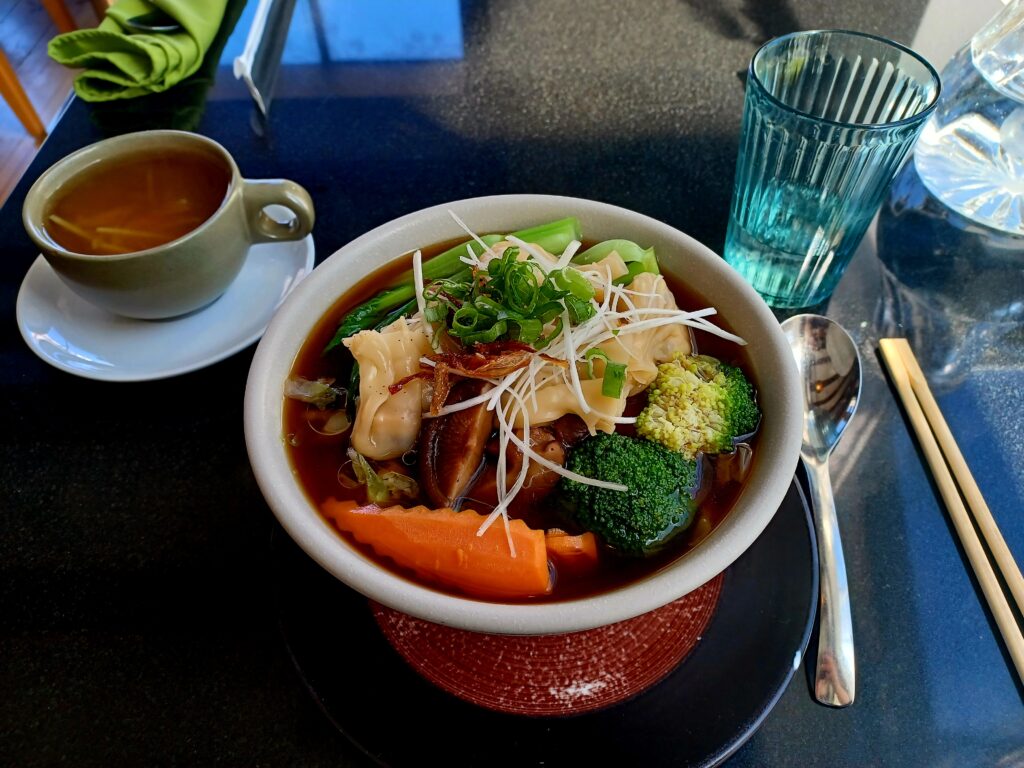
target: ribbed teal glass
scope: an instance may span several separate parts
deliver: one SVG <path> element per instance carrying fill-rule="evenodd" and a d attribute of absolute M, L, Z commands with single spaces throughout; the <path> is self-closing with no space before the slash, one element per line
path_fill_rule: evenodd
<path fill-rule="evenodd" d="M 936 103 L 940 81 L 934 69 L 918 55 L 895 43 L 865 34 L 843 31 L 815 31 L 790 34 L 768 42 L 753 56 L 748 75 L 741 137 L 724 258 L 760 293 L 769 305 L 777 307 L 808 307 L 823 301 L 832 293 L 892 181 Z"/>

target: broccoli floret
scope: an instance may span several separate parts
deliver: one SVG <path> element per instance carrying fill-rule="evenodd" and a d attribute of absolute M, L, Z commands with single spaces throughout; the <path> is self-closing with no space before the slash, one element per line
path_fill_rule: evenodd
<path fill-rule="evenodd" d="M 636 426 L 639 435 L 692 459 L 699 453 L 713 454 L 732 450 L 734 438 L 756 432 L 760 418 L 760 412 L 756 404 L 753 387 L 739 368 L 724 364 L 712 357 L 701 355 L 677 355 L 674 359 L 658 366 L 658 373 L 648 393 L 648 404 L 638 416 Z"/>
<path fill-rule="evenodd" d="M 562 511 L 571 522 L 598 535 L 609 546 L 625 556 L 647 556 L 658 551 L 674 536 L 688 527 L 694 519 L 697 507 L 694 497 L 698 483 L 697 464 L 678 454 L 649 441 L 612 433 L 589 437 L 572 450 L 567 463 L 569 469 L 589 478 L 621 483 L 627 486 L 626 492 L 597 487 L 562 478 L 556 490 L 556 498 Z"/>

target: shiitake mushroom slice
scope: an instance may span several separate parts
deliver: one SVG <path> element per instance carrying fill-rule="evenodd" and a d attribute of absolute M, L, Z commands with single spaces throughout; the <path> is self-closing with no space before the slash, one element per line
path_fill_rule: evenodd
<path fill-rule="evenodd" d="M 438 507 L 452 507 L 471 485 L 484 464 L 484 451 L 493 426 L 493 414 L 482 404 L 434 418 L 426 419 L 420 432 L 419 443 L 419 462 L 421 489 Z M 452 387 L 446 404 L 458 403 L 481 394 L 488 383 L 478 380 L 462 379 Z"/>

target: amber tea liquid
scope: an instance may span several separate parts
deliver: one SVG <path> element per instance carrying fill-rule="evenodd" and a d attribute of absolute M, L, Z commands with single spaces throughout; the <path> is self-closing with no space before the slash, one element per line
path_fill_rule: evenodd
<path fill-rule="evenodd" d="M 55 199 L 45 218 L 46 233 L 55 243 L 74 253 L 105 255 L 129 253 L 149 249 L 177 239 L 198 227 L 216 212 L 225 198 L 231 179 L 231 169 L 220 159 L 202 152 L 177 150 L 145 153 L 132 156 L 86 171 L 71 181 Z"/>

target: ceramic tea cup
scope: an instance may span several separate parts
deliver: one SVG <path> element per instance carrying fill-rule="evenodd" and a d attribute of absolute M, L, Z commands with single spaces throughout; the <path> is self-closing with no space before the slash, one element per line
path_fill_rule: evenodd
<path fill-rule="evenodd" d="M 43 173 L 30 189 L 23 208 L 24 228 L 58 276 L 77 294 L 92 303 L 115 314 L 142 319 L 160 319 L 178 316 L 204 307 L 219 297 L 237 276 L 253 244 L 306 238 L 314 225 L 314 208 L 309 194 L 297 183 L 284 179 L 258 180 L 244 179 L 232 157 L 219 143 L 200 135 L 180 131 L 162 130 L 127 134 L 95 143 L 67 156 Z M 152 196 L 154 206 L 177 206 L 147 218 L 147 196 Z M 289 221 L 268 214 L 268 206 L 283 206 L 291 213 Z M 205 209 L 189 202 L 193 197 L 210 201 Z M 177 222 L 178 230 L 163 227 Z"/>

